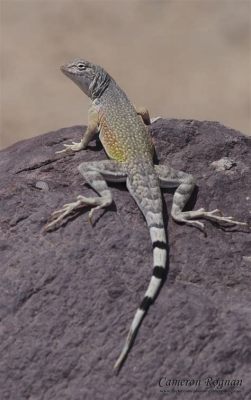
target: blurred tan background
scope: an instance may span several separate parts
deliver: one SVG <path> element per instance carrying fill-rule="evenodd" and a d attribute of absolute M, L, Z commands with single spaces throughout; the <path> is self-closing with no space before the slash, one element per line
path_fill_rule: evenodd
<path fill-rule="evenodd" d="M 251 0 L 245 0 L 91 0 L 0 0 L 1 12 L 1 148 L 5 147 L 19 140 L 62 127 L 86 123 L 87 117 L 88 99 L 79 89 L 59 71 L 59 66 L 75 57 L 81 57 L 102 65 L 117 81 L 136 105 L 144 105 L 149 108 L 152 116 L 217 120 L 246 134 L 251 134 Z"/>

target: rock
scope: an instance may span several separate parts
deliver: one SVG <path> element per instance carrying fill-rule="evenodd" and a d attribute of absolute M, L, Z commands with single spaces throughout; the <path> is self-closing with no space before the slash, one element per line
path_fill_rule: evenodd
<path fill-rule="evenodd" d="M 229 170 L 233 167 L 236 166 L 236 162 L 234 160 L 227 157 L 224 157 L 219 160 L 215 161 L 210 164 L 214 167 L 215 167 L 216 171 L 222 171 Z"/>
<path fill-rule="evenodd" d="M 194 228 L 178 224 L 167 217 L 172 203 L 172 192 L 164 192 L 164 209 L 169 239 L 169 273 L 157 299 L 144 320 L 128 357 L 118 376 L 113 374 L 113 365 L 120 352 L 135 311 L 143 296 L 151 275 L 152 251 L 148 231 L 142 215 L 123 184 L 112 185 L 115 204 L 96 218 L 94 228 L 88 222 L 86 209 L 55 231 L 46 234 L 42 229 L 52 211 L 75 199 L 78 194 L 89 195 L 93 192 L 86 186 L 76 167 L 82 161 L 102 160 L 106 157 L 98 142 L 93 144 L 85 151 L 66 156 L 54 155 L 64 142 L 81 137 L 83 128 L 78 126 L 49 133 L 17 143 L 0 152 L 1 221 L 0 330 L 0 399 L 5 400 L 28 400 L 139 399 L 163 399 L 164 391 L 184 390 L 186 399 L 195 399 L 194 390 L 234 390 L 225 394 L 233 399 L 248 399 L 251 390 L 250 291 L 250 233 L 244 228 L 219 227 L 206 221 L 207 237 Z M 189 207 L 211 209 L 218 208 L 240 220 L 250 220 L 250 154 L 251 140 L 240 133 L 214 122 L 201 122 L 189 120 L 160 119 L 150 127 L 160 163 L 171 163 L 173 167 L 192 173 L 197 177 L 198 189 L 189 203 Z M 212 163 L 225 157 L 235 161 L 230 170 L 216 170 Z M 180 399 L 180 393 L 172 392 L 172 399 Z"/>

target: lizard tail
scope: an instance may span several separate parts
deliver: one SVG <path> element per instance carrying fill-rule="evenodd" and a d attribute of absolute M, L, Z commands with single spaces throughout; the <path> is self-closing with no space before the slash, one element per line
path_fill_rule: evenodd
<path fill-rule="evenodd" d="M 119 357 L 114 366 L 114 370 L 118 372 L 128 354 L 137 332 L 140 325 L 148 309 L 153 302 L 166 275 L 166 267 L 167 249 L 166 238 L 163 221 L 162 212 L 162 208 L 156 212 L 151 212 L 146 210 L 142 210 L 143 207 L 140 207 L 144 214 L 150 231 L 150 234 L 153 247 L 153 269 L 152 276 L 142 302 L 136 312 L 130 327 L 128 335 Z M 136 199 L 138 204 L 140 205 L 138 199 Z"/>

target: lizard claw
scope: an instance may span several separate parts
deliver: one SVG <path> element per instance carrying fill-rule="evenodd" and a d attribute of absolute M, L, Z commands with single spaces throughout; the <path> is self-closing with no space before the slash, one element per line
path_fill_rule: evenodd
<path fill-rule="evenodd" d="M 93 220 L 92 219 L 94 211 L 98 208 L 101 208 L 99 207 L 94 207 L 96 208 L 92 208 L 89 213 L 88 216 L 88 221 L 91 225 L 92 227 L 93 225 Z"/>
<path fill-rule="evenodd" d="M 91 226 L 93 226 L 92 215 L 91 216 L 89 212 L 88 217 L 88 222 L 89 222 Z"/>
<path fill-rule="evenodd" d="M 156 116 L 158 117 L 154 117 L 150 119 L 150 123 L 152 124 L 158 120 L 163 118 L 160 116 Z"/>
<path fill-rule="evenodd" d="M 82 141 L 78 142 L 72 142 L 72 144 L 64 144 L 65 149 L 55 152 L 57 153 L 55 154 L 66 153 L 69 151 L 73 151 L 75 152 L 79 151 L 84 148 Z"/>

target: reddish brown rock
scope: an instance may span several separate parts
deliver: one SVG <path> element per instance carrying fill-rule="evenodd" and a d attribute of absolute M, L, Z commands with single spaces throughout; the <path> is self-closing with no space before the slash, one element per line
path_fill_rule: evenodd
<path fill-rule="evenodd" d="M 169 273 L 155 304 L 150 308 L 128 357 L 118 376 L 113 374 L 113 365 L 121 349 L 134 313 L 143 296 L 151 275 L 152 251 L 146 224 L 134 201 L 121 183 L 112 187 L 115 204 L 107 211 L 99 214 L 94 228 L 88 223 L 86 210 L 54 232 L 44 233 L 43 227 L 52 211 L 73 200 L 79 194 L 88 195 L 92 193 L 77 170 L 77 165 L 82 161 L 100 160 L 106 157 L 99 144 L 70 156 L 55 155 L 65 141 L 80 138 L 83 127 L 72 127 L 49 133 L 18 143 L 0 152 L 0 217 L 1 229 L 0 250 L 1 254 L 0 281 L 0 399 L 5 400 L 34 400 L 163 399 L 165 395 L 160 390 L 184 390 L 186 399 L 196 399 L 195 383 L 184 382 L 181 388 L 168 380 L 188 379 L 201 380 L 196 389 L 206 390 L 206 378 L 242 380 L 242 384 L 223 396 L 233 400 L 250 398 L 251 382 L 250 302 L 251 252 L 250 234 L 246 229 L 220 228 L 206 221 L 207 237 L 194 228 L 177 224 L 168 217 L 172 201 L 172 192 L 164 192 L 164 207 L 169 239 Z M 171 120 L 158 120 L 151 128 L 160 164 L 171 162 L 173 167 L 192 173 L 197 177 L 199 189 L 190 202 L 190 207 L 212 209 L 219 208 L 226 214 L 246 221 L 250 216 L 251 187 L 250 158 L 251 140 L 240 133 L 214 122 Z M 169 393 L 171 399 L 180 399 L 180 393 Z M 209 393 L 201 392 L 198 398 L 207 399 Z"/>

